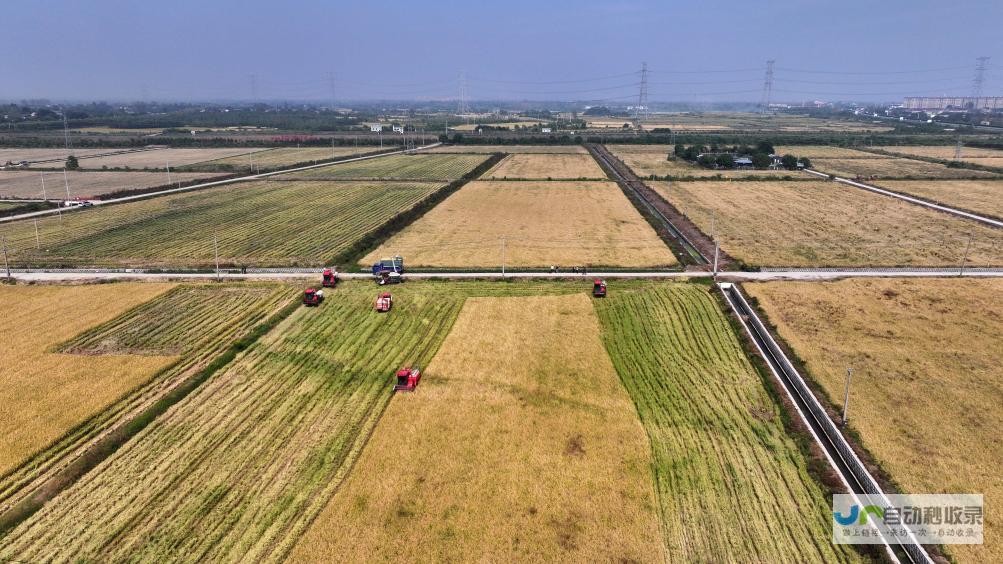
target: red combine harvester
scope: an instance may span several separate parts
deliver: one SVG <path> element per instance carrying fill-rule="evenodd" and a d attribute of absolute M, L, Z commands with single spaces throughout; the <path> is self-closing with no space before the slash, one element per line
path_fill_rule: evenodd
<path fill-rule="evenodd" d="M 420 367 L 404 367 L 396 373 L 396 384 L 393 389 L 395 392 L 400 391 L 414 391 L 420 380 L 421 376 Z"/>
<path fill-rule="evenodd" d="M 336 286 L 339 280 L 338 276 L 336 272 L 329 268 L 323 271 L 322 276 L 322 286 L 326 288 L 330 288 Z"/>
<path fill-rule="evenodd" d="M 375 304 L 375 310 L 378 312 L 389 312 L 392 306 L 392 295 L 388 292 L 384 292 L 376 299 Z"/>
<path fill-rule="evenodd" d="M 324 299 L 324 295 L 322 290 L 316 290 L 313 288 L 309 288 L 305 290 L 303 297 L 303 304 L 306 306 L 318 306 Z"/>
<path fill-rule="evenodd" d="M 601 279 L 595 279 L 593 289 L 593 297 L 605 297 L 607 293 L 607 289 L 605 281 Z"/>

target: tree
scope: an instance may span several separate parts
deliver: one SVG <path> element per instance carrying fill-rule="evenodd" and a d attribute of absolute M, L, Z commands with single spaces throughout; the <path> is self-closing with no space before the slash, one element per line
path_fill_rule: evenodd
<path fill-rule="evenodd" d="M 65 168 L 68 170 L 75 170 L 79 169 L 79 163 L 77 157 L 71 155 L 66 158 Z"/>
<path fill-rule="evenodd" d="M 782 156 L 781 160 L 781 164 L 785 169 L 790 170 L 796 170 L 798 161 L 797 157 L 791 154 L 787 154 Z"/>
<path fill-rule="evenodd" d="M 759 169 L 765 169 L 769 167 L 772 161 L 768 154 L 760 152 L 756 152 L 751 155 L 750 159 L 752 162 L 754 168 Z"/>
<path fill-rule="evenodd" d="M 734 159 L 732 155 L 728 153 L 723 153 L 718 155 L 716 159 L 716 164 L 721 168 L 730 169 L 734 168 L 735 164 Z"/>
<path fill-rule="evenodd" d="M 702 154 L 698 159 L 698 163 L 702 166 L 709 168 L 713 167 L 716 163 L 717 160 L 715 156 L 710 154 Z"/>
<path fill-rule="evenodd" d="M 676 144 L 674 147 L 674 152 L 675 156 L 680 157 L 684 156 L 685 149 L 686 149 L 684 145 L 680 144 Z"/>
<path fill-rule="evenodd" d="M 756 146 L 756 152 L 764 153 L 768 155 L 775 153 L 775 149 L 772 143 L 767 141 L 759 141 Z"/>
<path fill-rule="evenodd" d="M 810 160 L 806 157 L 803 157 L 799 159 L 805 169 L 807 169 L 811 168 L 811 164 Z"/>

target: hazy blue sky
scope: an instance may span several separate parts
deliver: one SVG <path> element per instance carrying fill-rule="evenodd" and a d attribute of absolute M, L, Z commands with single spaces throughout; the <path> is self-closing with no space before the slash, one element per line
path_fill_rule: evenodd
<path fill-rule="evenodd" d="M 919 0 L 610 2 L 578 1 L 435 2 L 393 1 L 352 3 L 312 0 L 37 0 L 4 2 L 7 17 L 0 36 L 4 67 L 0 100 L 39 96 L 54 99 L 187 99 L 251 98 L 253 81 L 260 99 L 330 99 L 329 71 L 335 74 L 336 96 L 341 99 L 382 98 L 455 99 L 459 72 L 466 70 L 471 98 L 625 100 L 636 95 L 637 71 L 644 60 L 650 65 L 651 100 L 759 100 L 765 59 L 776 58 L 775 100 L 830 99 L 895 99 L 903 95 L 969 95 L 976 56 L 991 56 L 984 94 L 1003 94 L 1003 0 L 936 1 Z M 871 71 L 879 74 L 829 74 Z"/>

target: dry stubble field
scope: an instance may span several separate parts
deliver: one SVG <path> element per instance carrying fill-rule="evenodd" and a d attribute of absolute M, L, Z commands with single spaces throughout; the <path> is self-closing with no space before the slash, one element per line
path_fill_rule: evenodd
<path fill-rule="evenodd" d="M 613 182 L 511 181 L 474 181 L 466 185 L 363 259 L 363 264 L 370 264 L 379 257 L 398 253 L 406 256 L 409 264 L 433 267 L 474 267 L 499 268 L 502 262 L 502 238 L 505 238 L 505 264 L 510 267 L 539 267 L 555 265 L 664 266 L 675 264 L 675 257 Z"/>
<path fill-rule="evenodd" d="M 283 175 L 282 179 L 325 180 L 402 180 L 425 181 L 450 181 L 460 178 L 489 158 L 487 155 L 451 154 L 404 154 L 344 163 Z"/>
<path fill-rule="evenodd" d="M 210 160 L 204 160 L 185 167 L 186 170 L 207 170 L 228 169 L 240 170 L 254 166 L 261 169 L 293 165 L 299 163 L 318 161 L 380 150 L 378 146 L 355 146 L 338 147 L 278 148 L 251 151 L 245 148 L 243 154 Z"/>
<path fill-rule="evenodd" d="M 480 154 L 501 152 L 515 154 L 546 154 L 550 153 L 561 154 L 587 154 L 587 150 L 582 145 L 464 145 L 448 145 L 440 146 L 424 151 L 426 153 L 475 153 Z"/>
<path fill-rule="evenodd" d="M 67 150 L 63 148 L 0 148 L 0 166 L 9 161 L 17 163 L 23 160 L 33 163 L 40 161 L 48 161 L 34 166 L 43 167 L 61 167 L 67 156 Z M 97 154 L 107 153 L 125 149 L 104 148 L 96 149 L 84 149 L 75 148 L 68 151 L 79 158 Z"/>
<path fill-rule="evenodd" d="M 113 155 L 78 159 L 80 166 L 85 169 L 120 168 L 142 169 L 146 168 L 157 169 L 165 169 L 169 165 L 172 171 L 176 168 L 197 163 L 260 151 L 260 148 L 168 148 Z"/>
<path fill-rule="evenodd" d="M 413 561 L 660 561 L 662 548 L 647 438 L 599 338 L 600 329 L 589 298 L 580 293 L 563 296 L 469 298 L 438 354 L 426 368 L 418 391 L 411 395 L 398 394 L 390 404 L 349 478 L 296 546 L 293 562 L 398 560 Z"/>
<path fill-rule="evenodd" d="M 726 178 L 740 178 L 760 176 L 768 176 L 775 177 L 789 175 L 793 177 L 803 176 L 800 173 L 782 170 L 716 170 L 704 168 L 675 157 L 669 159 L 669 147 L 663 152 L 655 151 L 648 147 L 629 145 L 611 145 L 607 146 L 614 155 L 625 163 L 634 173 L 643 178 L 651 175 L 684 178 L 692 177 L 697 178 L 711 178 L 719 176 Z"/>
<path fill-rule="evenodd" d="M 101 171 L 75 171 L 67 172 L 65 182 L 62 171 L 0 171 L 0 198 L 42 198 L 43 192 L 42 185 L 44 176 L 45 195 L 50 199 L 66 199 L 66 186 L 68 183 L 70 198 L 88 198 L 122 190 L 128 190 L 168 185 L 168 177 L 166 172 Z M 214 176 L 210 173 L 176 173 L 172 171 L 170 176 L 171 184 L 200 179 L 209 180 Z"/>
<path fill-rule="evenodd" d="M 878 183 L 880 187 L 899 192 L 916 196 L 947 205 L 974 212 L 1003 218 L 1003 177 L 999 180 L 957 180 L 935 181 L 883 181 Z"/>
<path fill-rule="evenodd" d="M 890 157 L 886 158 L 865 159 L 861 158 L 847 159 L 837 159 L 819 158 L 811 159 L 812 168 L 818 171 L 843 177 L 853 178 L 858 176 L 867 177 L 872 176 L 877 178 L 944 179 L 975 178 L 1001 178 L 999 175 L 984 171 L 955 168 L 950 168 L 944 165 L 911 159 Z"/>
<path fill-rule="evenodd" d="M 813 160 L 817 158 L 844 159 L 871 158 L 885 158 L 880 155 L 850 148 L 820 145 L 799 145 L 779 146 L 779 145 L 774 147 L 777 155 L 792 154 L 799 157 L 806 157 Z"/>
<path fill-rule="evenodd" d="M 976 266 L 1003 265 L 1003 232 L 994 228 L 853 187 L 827 181 L 767 182 L 650 182 L 653 188 L 707 233 L 716 228 L 723 248 L 733 256 L 750 264 L 768 266 L 959 266 L 970 234 L 973 238 L 967 264 Z"/>
<path fill-rule="evenodd" d="M 53 350 L 57 345 L 82 331 L 116 316 L 169 290 L 171 284 L 131 284 L 68 286 L 0 286 L 0 311 L 4 312 L 0 327 L 0 422 L 4 430 L 0 437 L 0 475 L 4 474 L 71 428 L 94 414 L 174 360 L 173 356 L 89 355 L 62 354 Z"/>
<path fill-rule="evenodd" d="M 876 146 L 868 148 L 909 156 L 927 157 L 946 160 L 954 160 L 956 147 L 954 144 L 947 146 Z M 988 158 L 994 158 L 1003 159 L 1003 150 L 972 147 L 962 147 L 962 160 L 978 164 L 981 159 Z"/>
<path fill-rule="evenodd" d="M 1002 521 L 988 506 L 1003 497 L 1000 469 L 1003 465 L 1003 444 L 998 433 L 1003 424 L 1003 350 L 999 346 L 1003 327 L 1003 280 L 897 279 L 853 279 L 834 282 L 775 282 L 744 285 L 806 365 L 811 375 L 837 407 L 842 405 L 846 367 L 854 367 L 849 415 L 851 424 L 860 434 L 864 445 L 907 493 L 984 493 L 987 505 L 985 546 L 952 546 L 948 550 L 962 562 L 990 562 L 1003 560 L 1003 543 L 999 539 Z"/>
<path fill-rule="evenodd" d="M 505 179 L 503 178 L 542 180 L 553 179 L 607 179 L 605 174 L 591 155 L 525 154 L 515 154 L 508 156 L 483 175 L 483 179 Z"/>

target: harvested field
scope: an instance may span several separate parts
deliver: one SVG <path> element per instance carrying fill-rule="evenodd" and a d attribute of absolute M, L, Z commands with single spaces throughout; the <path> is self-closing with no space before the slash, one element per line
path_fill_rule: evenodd
<path fill-rule="evenodd" d="M 469 183 L 367 256 L 361 262 L 368 264 L 382 256 L 399 253 L 405 255 L 409 264 L 434 267 L 472 267 L 499 268 L 502 261 L 502 238 L 505 238 L 505 263 L 510 267 L 549 266 L 553 265 L 664 266 L 675 264 L 675 257 L 613 182 L 559 182 L 476 181 Z"/>
<path fill-rule="evenodd" d="M 468 299 L 447 339 L 426 370 L 415 394 L 396 396 L 389 406 L 350 476 L 295 548 L 292 562 L 436 561 L 613 561 L 646 562 L 661 560 L 663 550 L 651 472 L 648 441 L 599 337 L 599 326 L 588 296 L 578 295 Z M 422 531 L 414 535 L 401 533 L 406 530 Z M 586 373 L 588 385 L 578 385 Z"/>
<path fill-rule="evenodd" d="M 334 493 L 389 399 L 391 375 L 401 364 L 429 362 L 459 312 L 463 299 L 450 296 L 443 285 L 409 284 L 396 290 L 393 313 L 382 315 L 372 312 L 373 287 L 369 284 L 345 282 L 318 308 L 300 308 L 193 392 L 59 496 L 0 540 L 0 557 L 31 561 L 100 559 L 159 562 L 186 554 L 200 561 L 279 561 Z"/>
<path fill-rule="evenodd" d="M 436 147 L 422 152 L 425 153 L 475 153 L 479 154 L 501 152 L 515 154 L 538 154 L 542 153 L 573 154 L 587 154 L 585 148 L 580 145 L 446 145 Z"/>
<path fill-rule="evenodd" d="M 169 165 L 172 171 L 176 168 L 204 161 L 218 159 L 260 151 L 262 149 L 252 148 L 167 148 L 114 155 L 79 159 L 80 167 L 84 169 L 119 168 L 142 169 L 165 169 Z"/>
<path fill-rule="evenodd" d="M 613 289 L 609 297 L 595 302 L 607 351 L 636 407 L 650 440 L 656 488 L 668 561 L 691 562 L 831 562 L 860 560 L 848 545 L 832 545 L 829 497 L 808 473 L 808 463 L 798 446 L 785 430 L 781 410 L 748 360 L 722 311 L 705 286 L 693 284 L 641 284 Z M 747 519 L 739 515 L 798 515 L 798 519 Z"/>
<path fill-rule="evenodd" d="M 413 155 L 399 155 L 333 165 L 285 175 L 281 178 L 320 180 L 402 180 L 425 181 L 449 181 L 458 179 L 486 160 L 488 156 L 455 154 L 415 154 Z"/>
<path fill-rule="evenodd" d="M 174 194 L 112 206 L 97 207 L 64 215 L 61 221 L 51 216 L 38 222 L 42 249 L 36 250 L 33 223 L 29 221 L 0 224 L 0 234 L 5 234 L 14 250 L 14 261 L 35 264 L 93 264 L 146 266 L 210 266 L 214 264 L 213 236 L 217 234 L 220 263 L 235 265 L 321 265 L 362 237 L 441 188 L 440 184 L 407 182 L 391 183 L 367 182 L 256 181 Z"/>
<path fill-rule="evenodd" d="M 877 146 L 869 148 L 907 156 L 917 156 L 948 160 L 954 160 L 956 147 L 954 144 L 947 146 Z M 978 164 L 982 158 L 1003 158 L 1003 150 L 972 147 L 962 147 L 962 160 Z"/>
<path fill-rule="evenodd" d="M 689 218 L 706 233 L 711 233 L 713 222 L 724 250 L 737 259 L 759 266 L 957 266 L 961 263 L 969 233 L 973 238 L 969 260 L 970 266 L 1003 265 L 1003 231 L 899 200 L 838 183 L 819 181 L 792 182 L 650 182 L 651 186 Z"/>
<path fill-rule="evenodd" d="M 605 174 L 591 155 L 521 154 L 514 154 L 505 158 L 484 175 L 484 179 L 503 179 L 507 178 L 518 179 L 547 180 L 552 179 L 607 179 Z"/>
<path fill-rule="evenodd" d="M 812 159 L 812 168 L 818 171 L 843 177 L 855 178 L 859 176 L 863 177 L 913 179 L 919 179 L 928 178 L 932 179 L 971 178 L 975 177 L 984 178 L 1000 178 L 1000 176 L 989 172 L 957 168 L 950 168 L 944 165 L 904 158 L 846 159 L 820 159 Z"/>
<path fill-rule="evenodd" d="M 787 114 L 767 115 L 749 112 L 683 112 L 681 113 L 653 113 L 643 124 L 643 128 L 649 131 L 659 128 L 669 128 L 676 131 L 706 131 L 710 132 L 735 131 L 817 132 L 821 131 L 832 132 L 875 132 L 890 131 L 894 128 L 882 123 L 866 123 L 858 121 L 816 118 L 805 115 Z M 625 120 L 610 120 L 622 124 Z"/>
<path fill-rule="evenodd" d="M 35 166 L 46 167 L 51 166 L 62 167 L 67 157 L 67 150 L 63 148 L 0 148 L 0 166 L 8 162 L 18 163 L 23 160 L 39 164 Z M 92 155 L 120 151 L 125 151 L 129 149 L 100 148 L 96 149 L 79 149 L 71 148 L 70 153 L 80 158 Z"/>
<path fill-rule="evenodd" d="M 798 177 L 803 175 L 797 172 L 782 170 L 716 170 L 704 168 L 675 157 L 669 158 L 668 152 L 656 152 L 650 149 L 635 152 L 633 145 L 610 145 L 611 152 L 639 176 L 643 178 L 653 175 L 662 177 L 667 176 L 677 178 L 711 178 L 719 176 L 723 178 L 739 178 L 760 176 L 781 177 L 785 176 Z"/>
<path fill-rule="evenodd" d="M 283 167 L 364 153 L 379 151 L 379 146 L 360 146 L 358 147 L 340 147 L 276 148 L 251 152 L 245 150 L 245 154 L 212 160 L 206 160 L 185 167 L 186 170 L 232 170 L 236 171 L 245 170 L 253 166 L 260 169 Z"/>
<path fill-rule="evenodd" d="M 454 126 L 450 126 L 450 129 L 457 131 L 475 131 L 478 127 L 483 126 L 495 128 L 499 128 L 499 127 L 512 130 L 518 127 L 523 128 L 528 128 L 539 125 L 543 125 L 544 122 L 537 120 L 526 120 L 524 121 L 520 121 L 493 123 L 475 124 L 477 123 L 465 124 L 461 124 Z"/>
<path fill-rule="evenodd" d="M 68 182 L 70 198 L 89 198 L 123 190 L 129 190 L 168 185 L 168 178 L 165 172 L 132 172 L 94 171 L 86 172 L 74 171 L 68 172 L 64 183 L 63 171 L 0 171 L 0 198 L 42 198 L 43 176 L 46 196 L 51 199 L 66 199 L 66 186 Z M 172 172 L 170 176 L 172 184 L 200 179 L 210 179 L 214 175 L 205 173 L 176 173 Z"/>
<path fill-rule="evenodd" d="M 884 158 L 880 155 L 850 148 L 819 145 L 794 145 L 792 146 L 775 146 L 775 153 L 781 155 L 792 154 L 798 157 L 806 157 L 812 160 L 817 158 L 840 159 L 875 158 Z"/>
<path fill-rule="evenodd" d="M 916 196 L 947 205 L 974 212 L 1003 218 L 1003 177 L 999 180 L 959 180 L 937 181 L 883 181 L 878 184 L 883 188 Z"/>
<path fill-rule="evenodd" d="M 169 290 L 172 285 L 134 283 L 78 286 L 0 286 L 0 311 L 4 312 L 0 326 L 0 418 L 4 431 L 0 436 L 0 477 L 61 435 L 97 412 L 174 360 L 169 352 L 158 356 L 139 357 L 118 355 L 90 356 L 59 354 L 53 350 L 59 343 L 86 329 L 110 319 Z"/>
<path fill-rule="evenodd" d="M 775 282 L 745 285 L 808 369 L 833 406 L 842 407 L 846 367 L 854 367 L 848 422 L 859 434 L 863 444 L 905 492 L 953 493 L 982 492 L 988 503 L 1003 498 L 1003 483 L 999 478 L 1003 455 L 998 431 L 1003 425 L 1003 351 L 998 344 L 1003 330 L 1003 280 L 893 279 L 851 279 L 827 283 Z M 946 548 L 959 562 L 998 562 L 1003 560 L 1003 542 L 999 539 L 1003 523 L 997 512 L 986 511 L 986 545 L 953 545 Z"/>

